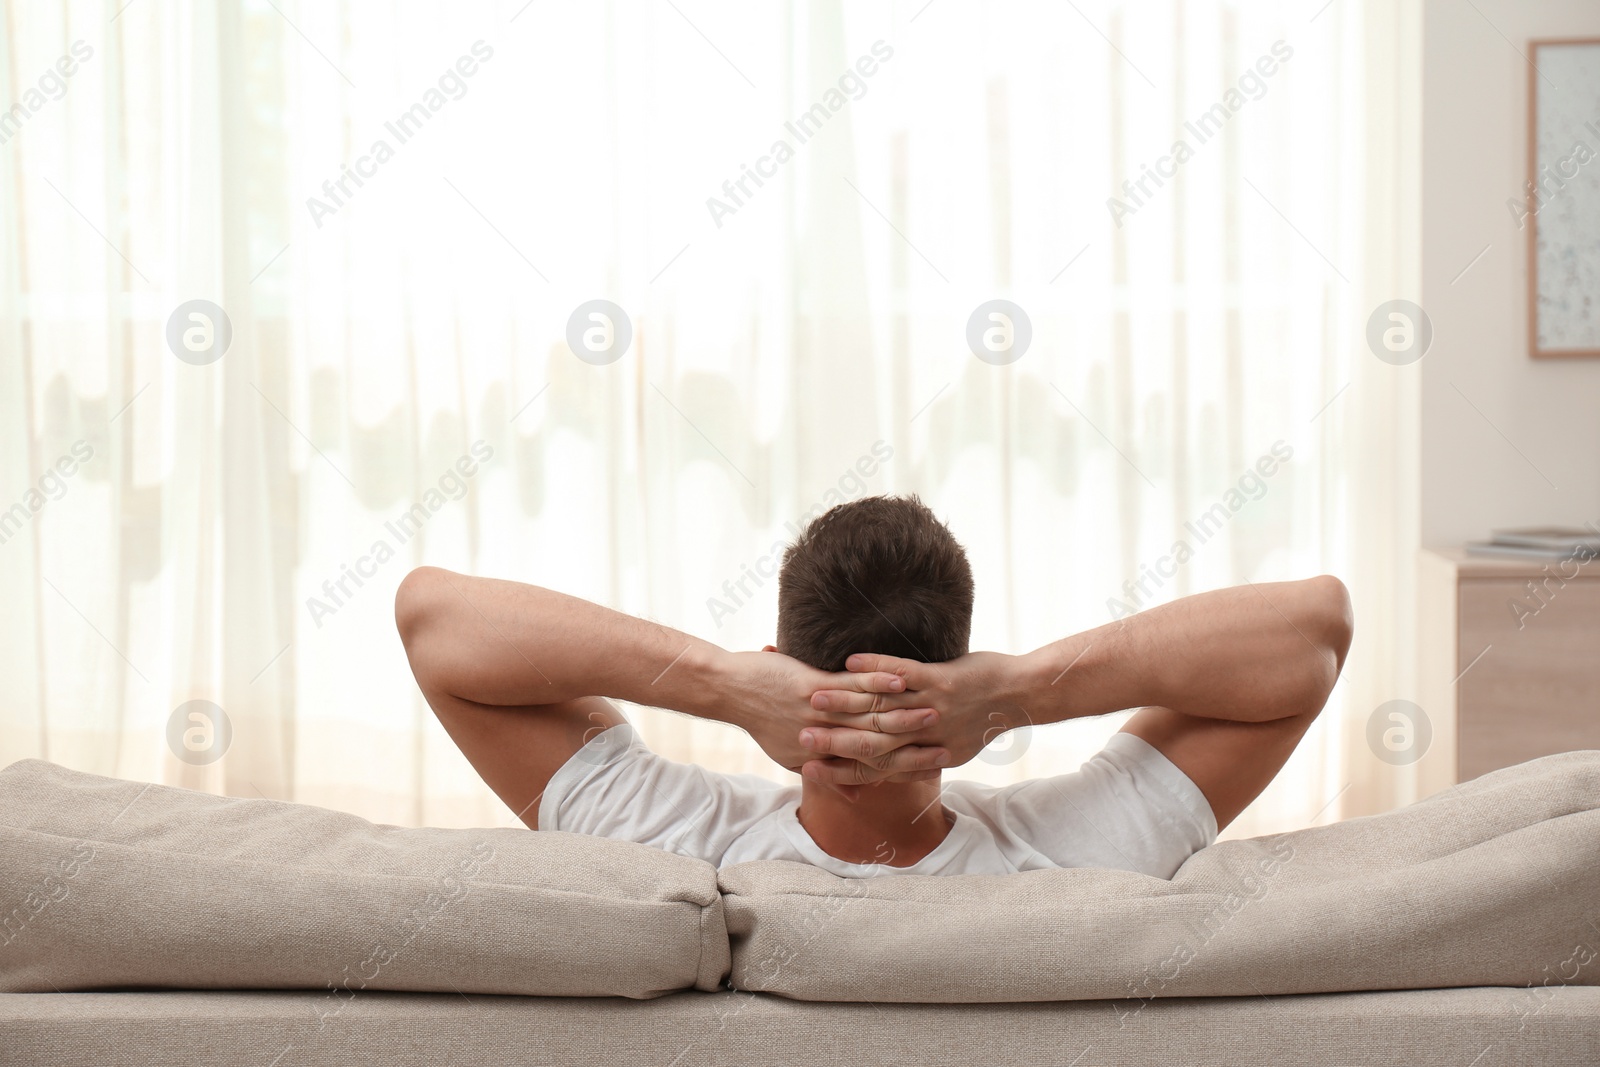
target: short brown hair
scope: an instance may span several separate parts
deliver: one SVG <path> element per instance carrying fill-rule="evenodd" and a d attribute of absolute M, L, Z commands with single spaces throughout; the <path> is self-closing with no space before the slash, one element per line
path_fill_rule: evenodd
<path fill-rule="evenodd" d="M 876 653 L 931 662 L 953 659 L 968 652 L 974 592 L 972 573 L 966 554 L 947 527 L 915 496 L 871 496 L 834 507 L 810 523 L 784 554 L 779 580 L 777 644 L 779 651 L 822 670 L 840 671 L 851 653 Z"/>

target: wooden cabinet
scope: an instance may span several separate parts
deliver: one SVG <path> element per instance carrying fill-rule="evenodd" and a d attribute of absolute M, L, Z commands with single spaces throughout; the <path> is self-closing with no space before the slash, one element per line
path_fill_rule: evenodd
<path fill-rule="evenodd" d="M 1469 556 L 1459 550 L 1425 550 L 1418 568 L 1421 703 L 1434 725 L 1434 748 L 1422 765 L 1425 793 L 1542 755 L 1577 749 L 1600 749 L 1600 561 L 1533 561 Z"/>

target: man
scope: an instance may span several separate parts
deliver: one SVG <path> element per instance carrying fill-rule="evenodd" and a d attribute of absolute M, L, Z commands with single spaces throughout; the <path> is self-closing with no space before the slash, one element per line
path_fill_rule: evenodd
<path fill-rule="evenodd" d="M 1242 811 L 1275 776 L 1327 700 L 1351 639 L 1351 610 L 1344 586 L 1335 578 L 1249 585 L 1184 598 L 1017 656 L 968 650 L 974 583 L 965 553 L 946 527 L 917 498 L 870 497 L 833 508 L 809 525 L 783 556 L 776 646 L 744 654 L 547 589 L 421 567 L 406 577 L 397 595 L 396 618 L 417 682 L 442 723 L 481 776 L 528 826 L 633 840 L 723 865 L 761 858 L 804 861 L 841 875 L 994 873 L 1068 866 L 1113 867 L 1166 878 Z M 1077 771 L 1000 788 L 940 779 L 1006 730 L 1140 708 L 1096 756 Z M 607 697 L 652 705 L 742 727 L 780 765 L 803 774 L 799 788 L 673 762 L 649 752 Z"/>

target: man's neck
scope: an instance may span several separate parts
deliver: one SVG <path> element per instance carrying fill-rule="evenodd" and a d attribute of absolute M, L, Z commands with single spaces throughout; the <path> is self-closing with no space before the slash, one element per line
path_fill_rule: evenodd
<path fill-rule="evenodd" d="M 878 863 L 898 867 L 909 867 L 931 853 L 947 837 L 952 823 L 939 800 L 942 788 L 939 778 L 915 782 L 886 782 L 862 788 L 856 800 L 848 800 L 827 787 L 808 780 L 802 781 L 802 797 L 798 815 L 801 825 L 822 851 L 838 859 L 855 863 Z"/>

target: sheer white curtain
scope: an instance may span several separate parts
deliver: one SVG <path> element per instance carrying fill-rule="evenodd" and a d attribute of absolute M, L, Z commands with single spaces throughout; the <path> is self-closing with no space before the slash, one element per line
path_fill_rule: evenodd
<path fill-rule="evenodd" d="M 1373 603 L 1343 693 L 1288 770 L 1234 832 L 1272 830 L 1399 796 L 1391 779 L 1365 777 L 1356 720 L 1403 682 L 1403 597 L 1406 383 L 1364 350 L 1366 311 L 1394 287 L 1396 232 L 1366 224 L 1399 194 L 1368 144 L 1397 84 L 1373 71 L 1404 46 L 1383 5 L 1175 3 L 756 5 L 677 3 L 439 5 L 246 3 L 5 5 L 5 81 L 16 100 L 81 39 L 94 53 L 0 145 L 4 366 L 0 373 L 0 507 L 24 506 L 1 548 L 0 761 L 36 755 L 103 773 L 328 804 L 400 824 L 511 822 L 427 714 L 392 630 L 392 591 L 407 569 L 424 562 L 550 585 L 741 648 L 771 639 L 774 549 L 818 507 L 871 492 L 920 492 L 970 549 L 979 584 L 975 645 L 1019 651 L 1190 591 L 1333 570 Z M 960 773 L 998 782 L 1076 767 L 1116 724 L 1103 719 L 1034 730 Z M 641 731 L 660 751 L 723 769 L 780 774 L 735 730 L 635 708 Z M 226 756 L 201 766 L 180 761 L 167 739 L 174 708 L 199 698 L 223 707 L 233 732 Z M 232 343 L 215 363 L 180 360 L 166 338 L 173 310 L 200 298 L 225 309 Z M 566 340 L 575 308 L 601 298 L 624 309 L 632 343 L 613 361 L 576 359 Z M 1032 339 L 1014 362 L 978 360 L 968 342 L 969 318 L 991 299 L 1021 307 Z M 93 454 L 68 477 L 48 474 L 78 441 Z"/>

